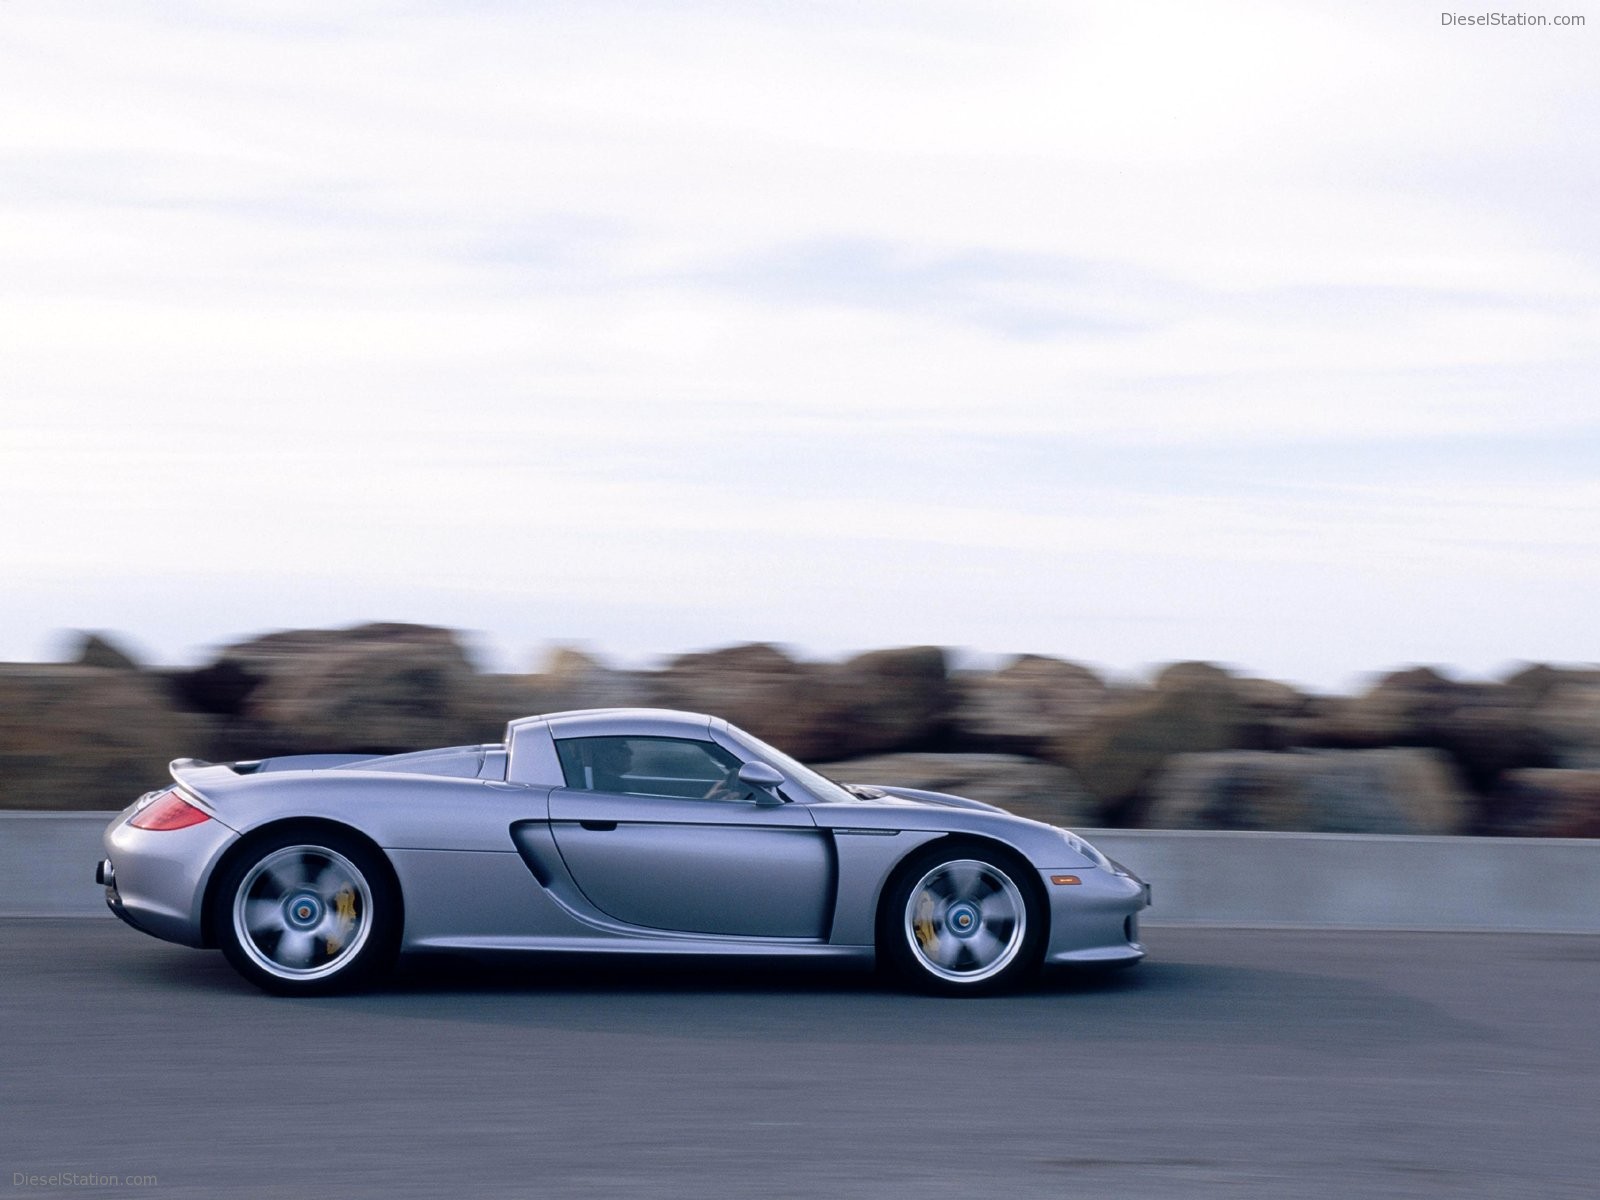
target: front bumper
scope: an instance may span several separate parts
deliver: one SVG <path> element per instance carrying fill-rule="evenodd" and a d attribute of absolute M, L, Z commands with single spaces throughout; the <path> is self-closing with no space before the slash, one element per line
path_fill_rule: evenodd
<path fill-rule="evenodd" d="M 1150 904 L 1151 896 L 1149 885 L 1122 867 L 1109 870 L 1075 868 L 1040 872 L 1042 884 L 1051 902 L 1050 938 L 1044 956 L 1045 964 L 1107 965 L 1135 963 L 1147 954 L 1138 934 L 1138 914 Z M 1052 883 L 1053 878 L 1078 879 L 1076 884 Z"/>
<path fill-rule="evenodd" d="M 102 840 L 108 857 L 96 865 L 96 881 L 106 888 L 106 902 L 111 911 L 129 925 L 156 938 L 196 947 L 204 945 L 203 926 L 205 887 L 218 860 L 239 835 L 215 818 L 183 829 L 155 831 L 138 829 L 128 824 L 138 807 L 133 805 L 113 819 Z"/>

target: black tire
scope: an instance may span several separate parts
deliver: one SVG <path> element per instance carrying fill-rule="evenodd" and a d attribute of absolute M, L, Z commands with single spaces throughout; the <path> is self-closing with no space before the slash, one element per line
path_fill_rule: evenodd
<path fill-rule="evenodd" d="M 392 966 L 398 950 L 402 922 L 399 891 L 387 862 L 364 841 L 335 829 L 289 827 L 255 840 L 226 866 L 212 897 L 212 926 L 225 957 L 240 974 L 269 993 L 293 996 L 321 995 L 354 990 L 372 983 Z"/>
<path fill-rule="evenodd" d="M 884 894 L 877 921 L 877 951 L 880 963 L 905 984 L 917 990 L 947 996 L 987 995 L 1012 989 L 1037 973 L 1045 937 L 1045 908 L 1030 870 L 1020 860 L 986 846 L 944 841 L 915 854 L 899 870 Z"/>

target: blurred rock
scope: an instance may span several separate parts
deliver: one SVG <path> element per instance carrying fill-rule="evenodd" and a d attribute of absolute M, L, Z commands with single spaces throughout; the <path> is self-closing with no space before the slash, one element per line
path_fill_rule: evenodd
<path fill-rule="evenodd" d="M 0 665 L 0 807 L 39 809 L 121 809 L 144 792 L 167 781 L 169 760 L 202 752 L 210 736 L 203 720 L 174 710 L 160 682 L 126 669 L 71 665 Z"/>
<path fill-rule="evenodd" d="M 130 670 L 140 670 L 140 664 L 113 640 L 103 633 L 93 632 L 83 632 L 78 635 L 81 643 L 73 659 L 79 665 L 109 669 Z"/>
<path fill-rule="evenodd" d="M 720 716 L 788 753 L 807 761 L 926 746 L 938 738 L 949 701 L 944 652 L 934 646 L 874 651 L 838 664 L 798 662 L 771 644 L 756 643 L 678 657 L 651 679 L 654 704 Z"/>
<path fill-rule="evenodd" d="M 163 675 L 179 705 L 189 711 L 236 719 L 243 714 L 246 700 L 263 677 L 236 661 L 224 659 L 197 669 L 165 671 Z"/>
<path fill-rule="evenodd" d="M 1600 670 L 1563 670 L 1553 674 L 1530 715 L 1531 723 L 1548 742 L 1552 753 L 1553 765 L 1574 769 L 1600 769 Z"/>
<path fill-rule="evenodd" d="M 1151 689 L 1120 695 L 1098 713 L 1080 737 L 1062 736 L 1051 757 L 1072 767 L 1085 787 L 1102 805 L 1101 819 L 1118 824 L 1138 824 L 1150 782 L 1169 757 L 1179 754 L 1230 749 L 1238 744 L 1249 712 L 1236 693 L 1232 676 L 1208 663 L 1180 664 L 1161 673 Z"/>
<path fill-rule="evenodd" d="M 833 757 L 925 748 L 941 737 L 951 701 L 945 652 L 937 646 L 921 646 L 880 650 L 860 654 L 823 673 L 834 677 L 828 690 L 837 706 L 832 716 L 832 741 L 838 749 Z"/>
<path fill-rule="evenodd" d="M 454 741 L 460 744 L 503 741 L 507 721 L 520 717 L 558 711 L 569 707 L 550 691 L 538 675 L 485 674 L 474 677 L 468 689 L 458 698 L 460 723 Z"/>
<path fill-rule="evenodd" d="M 523 675 L 482 675 L 474 681 L 471 709 L 474 715 L 473 727 L 482 741 L 501 740 L 506 722 L 519 717 L 585 708 L 648 706 L 654 702 L 650 678 L 643 673 L 612 669 L 596 657 L 571 647 L 556 648 L 538 673 Z"/>
<path fill-rule="evenodd" d="M 1145 825 L 1152 828 L 1420 834 L 1451 834 L 1464 829 L 1472 809 L 1447 756 L 1424 748 L 1355 751 L 1307 751 L 1284 753 L 1245 751 L 1176 755 L 1154 783 Z"/>
<path fill-rule="evenodd" d="M 835 704 L 825 668 L 796 661 L 778 647 L 760 642 L 679 656 L 651 678 L 652 704 L 720 716 L 802 760 L 825 757 L 832 744 L 831 723 Z"/>
<path fill-rule="evenodd" d="M 1329 710 L 1328 698 L 1309 695 L 1288 684 L 1272 680 L 1246 677 L 1231 679 L 1229 686 L 1241 709 L 1241 725 L 1236 739 L 1241 749 L 1284 750 L 1307 744 L 1307 732 Z"/>
<path fill-rule="evenodd" d="M 452 630 L 385 622 L 340 630 L 298 630 L 271 634 L 226 648 L 215 666 L 234 669 L 248 686 L 239 705 L 242 722 L 233 732 L 258 738 L 261 745 L 238 747 L 236 752 L 255 754 L 338 751 L 395 752 L 477 740 L 479 733 L 479 679 Z"/>
<path fill-rule="evenodd" d="M 1233 692 L 1237 679 L 1232 672 L 1216 664 L 1203 661 L 1184 661 L 1165 666 L 1159 670 L 1154 678 L 1152 685 L 1156 691 L 1170 693 L 1202 691 L 1208 690 Z"/>
<path fill-rule="evenodd" d="M 1568 672 L 1546 664 L 1534 663 L 1525 665 L 1510 674 L 1502 681 L 1504 686 L 1518 694 L 1527 706 L 1532 707 L 1542 701 L 1553 687 L 1567 676 Z"/>
<path fill-rule="evenodd" d="M 1320 716 L 1301 725 L 1302 745 L 1332 748 L 1430 747 L 1448 753 L 1468 786 L 1481 797 L 1479 820 L 1492 821 L 1488 807 L 1501 775 L 1512 769 L 1548 766 L 1555 761 L 1552 740 L 1536 718 L 1531 702 L 1535 686 L 1456 682 L 1429 668 L 1415 668 L 1385 676 L 1363 695 L 1329 702 Z"/>
<path fill-rule="evenodd" d="M 1481 822 L 1492 820 L 1492 798 L 1504 774 L 1515 770 L 1552 765 L 1556 761 L 1550 739 L 1539 729 L 1528 710 L 1507 702 L 1504 694 L 1486 689 L 1464 703 L 1424 737 L 1424 744 L 1435 746 L 1450 756 L 1467 785 L 1477 794 Z"/>
<path fill-rule="evenodd" d="M 752 643 L 681 656 L 657 671 L 620 670 L 575 647 L 558 648 L 538 672 L 480 675 L 451 629 L 379 622 L 348 629 L 288 630 L 240 641 L 196 669 L 146 670 L 108 633 L 81 632 L 73 664 L 0 667 L 0 765 L 11 805 L 118 804 L 161 777 L 173 756 L 236 759 L 305 751 L 389 752 L 498 739 L 510 718 L 568 709 L 657 705 L 721 715 L 804 760 L 863 765 L 896 782 L 972 795 L 1059 821 L 1136 825 L 1155 822 L 1244 823 L 1244 827 L 1581 835 L 1592 828 L 1592 774 L 1600 773 L 1600 669 L 1525 664 L 1498 682 L 1460 682 L 1429 666 L 1390 672 L 1355 696 L 1313 696 L 1275 680 L 1244 677 L 1205 661 L 1172 664 L 1145 686 L 1114 685 L 1072 661 L 1026 654 L 995 671 L 950 673 L 944 650 L 926 645 L 871 651 L 838 663 L 799 661 L 774 644 Z"/>
<path fill-rule="evenodd" d="M 949 720 L 951 741 L 959 747 L 1035 755 L 1047 752 L 1056 741 L 1082 736 L 1107 702 L 1111 691 L 1101 677 L 1081 665 L 1053 658 L 1025 654 L 996 672 L 962 672 L 951 677 L 952 708 Z"/>
<path fill-rule="evenodd" d="M 1503 821 L 1492 832 L 1517 836 L 1580 838 L 1600 838 L 1600 770 L 1529 769 L 1508 772 L 1499 809 Z"/>
<path fill-rule="evenodd" d="M 1344 698 L 1331 705 L 1310 733 L 1313 745 L 1346 748 L 1371 748 L 1401 744 L 1418 744 L 1460 701 L 1460 686 L 1429 667 L 1416 667 L 1383 675 L 1360 696 Z"/>
<path fill-rule="evenodd" d="M 952 794 L 1000 806 L 1021 816 L 1060 825 L 1090 824 L 1098 810 L 1095 801 L 1085 792 L 1071 771 L 1054 764 L 1018 755 L 977 753 L 909 753 L 883 755 L 830 764 L 819 768 L 826 775 L 840 782 L 906 787 Z"/>
<path fill-rule="evenodd" d="M 529 711 L 560 711 L 569 709 L 642 706 L 649 702 L 649 682 L 638 673 L 621 671 L 609 667 L 596 657 L 572 647 L 559 647 L 551 654 L 542 671 L 530 680 L 549 697 L 544 708 Z"/>

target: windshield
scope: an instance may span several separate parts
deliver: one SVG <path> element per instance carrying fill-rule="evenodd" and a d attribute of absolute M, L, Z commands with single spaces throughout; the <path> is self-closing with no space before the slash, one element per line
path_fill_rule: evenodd
<path fill-rule="evenodd" d="M 771 765 L 805 789 L 818 800 L 830 802 L 853 802 L 856 798 L 838 784 L 743 730 L 729 724 L 728 731 L 757 757 Z"/>

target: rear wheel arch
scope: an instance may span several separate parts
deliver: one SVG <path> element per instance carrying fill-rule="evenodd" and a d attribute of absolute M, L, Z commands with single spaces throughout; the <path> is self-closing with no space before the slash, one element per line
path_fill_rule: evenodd
<path fill-rule="evenodd" d="M 294 834 L 314 838 L 321 833 L 354 840 L 370 852 L 386 873 L 388 883 L 397 899 L 399 910 L 397 914 L 402 930 L 404 926 L 404 892 L 390 858 L 371 837 L 350 825 L 330 819 L 293 817 L 276 820 L 250 830 L 234 842 L 214 865 L 207 883 L 201 909 L 202 947 L 216 949 L 219 945 L 214 915 L 218 888 L 239 860 L 257 854 L 259 847 L 279 837 Z"/>

